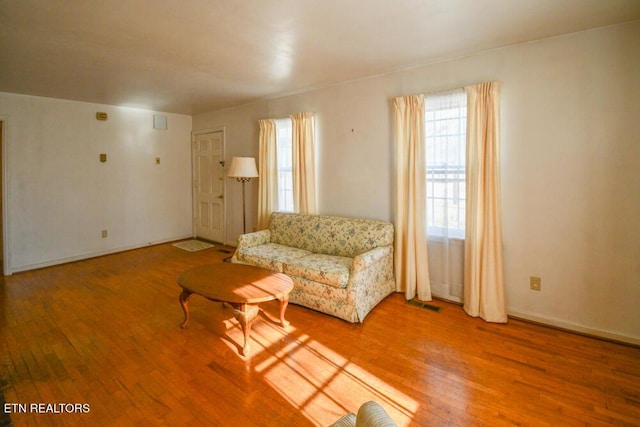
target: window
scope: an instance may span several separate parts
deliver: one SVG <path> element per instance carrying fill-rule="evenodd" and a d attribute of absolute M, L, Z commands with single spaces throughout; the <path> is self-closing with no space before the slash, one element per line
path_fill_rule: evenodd
<path fill-rule="evenodd" d="M 428 236 L 445 236 L 464 239 L 465 233 L 465 211 L 466 139 L 467 107 L 466 94 L 463 91 L 425 97 L 425 105 L 426 187 L 427 232 Z"/>
<path fill-rule="evenodd" d="M 290 212 L 294 212 L 293 193 L 292 156 L 292 122 L 290 118 L 284 118 L 275 120 L 276 126 L 276 142 L 278 178 L 278 211 Z"/>

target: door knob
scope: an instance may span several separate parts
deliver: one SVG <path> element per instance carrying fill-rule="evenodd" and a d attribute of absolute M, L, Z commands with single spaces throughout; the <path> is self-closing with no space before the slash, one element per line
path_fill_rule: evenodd
<path fill-rule="evenodd" d="M 222 199 L 225 197 L 222 195 L 218 195 L 217 197 L 218 199 Z"/>

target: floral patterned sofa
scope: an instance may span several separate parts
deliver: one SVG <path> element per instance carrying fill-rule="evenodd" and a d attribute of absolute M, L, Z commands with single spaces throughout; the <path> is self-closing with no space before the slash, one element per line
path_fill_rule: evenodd
<path fill-rule="evenodd" d="M 394 229 L 392 223 L 370 220 L 327 216 L 286 213 L 272 213 L 268 229 L 241 235 L 231 262 L 253 265 L 284 273 L 293 279 L 295 286 L 290 295 L 290 302 L 332 315 L 353 323 L 362 322 L 367 314 L 381 301 L 395 290 L 393 267 L 393 251 Z"/>

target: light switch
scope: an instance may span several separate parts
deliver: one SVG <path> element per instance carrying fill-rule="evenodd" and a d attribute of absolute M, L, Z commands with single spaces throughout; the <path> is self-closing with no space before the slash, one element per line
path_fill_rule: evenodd
<path fill-rule="evenodd" d="M 100 156 L 100 162 L 105 163 L 107 160 L 107 155 L 103 153 L 101 153 Z"/>
<path fill-rule="evenodd" d="M 155 159 L 155 163 L 158 164 L 160 164 L 160 157 L 156 157 Z"/>

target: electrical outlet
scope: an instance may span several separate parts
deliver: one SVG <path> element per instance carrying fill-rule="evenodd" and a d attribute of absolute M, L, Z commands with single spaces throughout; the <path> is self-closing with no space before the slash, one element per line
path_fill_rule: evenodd
<path fill-rule="evenodd" d="M 107 238 L 108 236 L 108 231 L 106 230 L 102 230 L 101 234 L 102 236 L 102 238 Z"/>
<path fill-rule="evenodd" d="M 530 288 L 531 290 L 540 291 L 541 289 L 541 277 L 534 276 L 530 276 Z"/>

